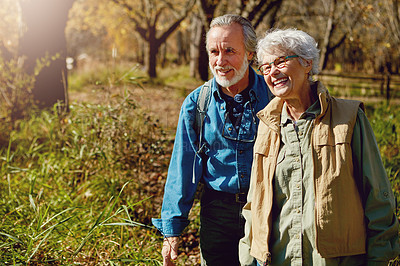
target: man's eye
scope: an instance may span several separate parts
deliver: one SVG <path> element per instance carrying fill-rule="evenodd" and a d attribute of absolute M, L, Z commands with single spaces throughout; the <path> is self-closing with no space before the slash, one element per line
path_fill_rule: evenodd
<path fill-rule="evenodd" d="M 227 48 L 226 51 L 226 53 L 234 53 L 234 49 L 230 48 Z"/>

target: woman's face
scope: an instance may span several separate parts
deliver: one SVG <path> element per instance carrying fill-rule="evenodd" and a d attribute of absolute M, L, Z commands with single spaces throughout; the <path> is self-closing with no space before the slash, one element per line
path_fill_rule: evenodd
<path fill-rule="evenodd" d="M 284 99 L 282 100 L 299 99 L 309 94 L 309 89 L 310 85 L 308 79 L 308 74 L 312 68 L 312 64 L 303 59 L 301 59 L 292 53 L 282 52 L 277 51 L 265 56 L 262 61 L 263 64 L 270 64 L 271 69 L 267 75 L 263 76 L 271 91 L 275 96 Z M 299 60 L 303 60 L 307 66 L 302 65 Z M 278 67 L 272 62 L 281 62 Z"/>

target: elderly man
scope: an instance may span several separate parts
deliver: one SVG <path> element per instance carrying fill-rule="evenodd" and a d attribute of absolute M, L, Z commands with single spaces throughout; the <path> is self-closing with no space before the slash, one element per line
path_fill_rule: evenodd
<path fill-rule="evenodd" d="M 209 57 L 209 66 L 215 77 L 204 85 L 210 89 L 208 108 L 200 130 L 196 130 L 199 121 L 197 104 L 203 85 L 190 93 L 183 103 L 180 114 L 173 151 L 165 187 L 161 219 L 153 219 L 153 223 L 165 237 L 162 252 L 165 265 L 173 265 L 172 260 L 176 259 L 179 236 L 188 224 L 188 217 L 199 181 L 205 184 L 201 199 L 200 227 L 200 245 L 203 265 L 239 265 L 238 252 L 238 241 L 244 234 L 244 219 L 240 213 L 245 203 L 249 186 L 253 147 L 258 125 L 258 118 L 254 115 L 266 106 L 270 99 L 270 92 L 263 79 L 250 66 L 251 61 L 255 58 L 256 34 L 250 22 L 241 16 L 228 14 L 214 19 L 207 34 L 206 46 Z"/>

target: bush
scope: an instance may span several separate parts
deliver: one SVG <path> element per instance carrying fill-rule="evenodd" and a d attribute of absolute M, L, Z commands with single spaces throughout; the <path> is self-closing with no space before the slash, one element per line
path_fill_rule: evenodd
<path fill-rule="evenodd" d="M 0 57 L 0 133 L 0 145 L 5 143 L 8 138 L 8 134 L 13 127 L 15 121 L 29 114 L 30 110 L 29 106 L 33 107 L 33 99 L 32 90 L 34 83 L 34 76 L 26 73 L 22 67 L 21 63 L 16 59 L 12 59 L 7 61 Z"/>

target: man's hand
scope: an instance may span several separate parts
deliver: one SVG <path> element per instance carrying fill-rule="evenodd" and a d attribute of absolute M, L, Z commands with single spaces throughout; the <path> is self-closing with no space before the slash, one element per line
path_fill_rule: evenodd
<path fill-rule="evenodd" d="M 162 251 L 163 261 L 163 266 L 173 266 L 176 264 L 172 261 L 176 259 L 177 259 L 178 255 L 179 237 L 168 237 L 164 239 Z"/>

